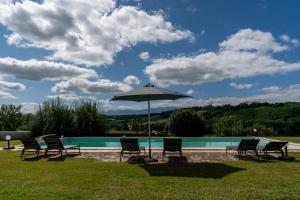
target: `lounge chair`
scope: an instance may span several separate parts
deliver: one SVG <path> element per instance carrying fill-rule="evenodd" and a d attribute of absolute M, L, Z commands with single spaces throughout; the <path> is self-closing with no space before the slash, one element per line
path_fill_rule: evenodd
<path fill-rule="evenodd" d="M 286 142 L 276 141 L 270 141 L 270 142 L 263 146 L 258 146 L 257 149 L 261 154 L 263 151 L 264 155 L 268 155 L 269 152 L 281 153 L 282 157 L 283 158 L 284 158 L 288 157 L 287 148 L 288 142 L 284 141 Z"/>
<path fill-rule="evenodd" d="M 25 137 L 27 138 L 22 138 L 21 141 L 22 142 L 24 147 L 21 153 L 21 157 L 20 155 L 21 159 L 25 153 L 25 151 L 30 151 L 35 152 L 37 157 L 41 156 L 40 155 L 40 152 L 46 149 L 42 149 L 41 147 L 35 138 L 31 137 Z"/>
<path fill-rule="evenodd" d="M 45 156 L 47 156 L 49 150 L 57 150 L 61 156 L 62 158 L 63 154 L 63 152 L 64 150 L 66 154 L 67 152 L 67 150 L 79 150 L 79 154 L 81 153 L 80 151 L 80 147 L 79 145 L 69 146 L 64 146 L 60 139 L 56 136 L 54 136 L 50 135 L 52 136 L 47 136 L 43 137 L 44 140 L 47 146 L 45 153 Z"/>
<path fill-rule="evenodd" d="M 141 147 L 140 148 L 139 143 L 137 138 L 120 138 L 120 141 L 122 149 L 120 153 L 120 163 L 124 154 L 131 154 L 129 155 L 135 154 L 140 155 L 141 151 L 144 151 L 144 155 L 145 153 L 145 147 Z"/>
<path fill-rule="evenodd" d="M 259 160 L 258 152 L 256 148 L 260 140 L 258 139 L 242 139 L 239 144 L 238 146 L 226 146 L 226 155 L 228 150 L 236 150 L 238 152 L 238 156 L 242 155 L 244 153 L 245 155 L 247 151 L 253 151 L 257 154 L 256 155 L 258 158 Z"/>
<path fill-rule="evenodd" d="M 164 138 L 164 142 L 163 157 L 164 158 L 167 153 L 174 153 L 178 152 L 181 157 L 182 155 L 182 139 L 180 138 Z"/>

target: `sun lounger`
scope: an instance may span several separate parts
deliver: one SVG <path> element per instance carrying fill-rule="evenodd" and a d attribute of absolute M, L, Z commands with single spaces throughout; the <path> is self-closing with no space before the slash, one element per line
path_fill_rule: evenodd
<path fill-rule="evenodd" d="M 228 150 L 235 150 L 237 151 L 239 156 L 243 154 L 244 153 L 245 155 L 247 151 L 254 151 L 259 159 L 258 154 L 258 152 L 256 148 L 259 142 L 259 139 L 242 139 L 239 144 L 238 146 L 226 146 L 226 155 Z"/>
<path fill-rule="evenodd" d="M 137 138 L 120 138 L 120 141 L 122 149 L 120 153 L 120 163 L 124 154 L 135 154 L 140 155 L 141 151 L 144 151 L 144 155 L 145 153 L 145 147 L 141 147 L 140 148 L 139 143 Z"/>
<path fill-rule="evenodd" d="M 28 138 L 22 138 L 21 141 L 22 142 L 24 147 L 21 153 L 21 157 L 20 155 L 21 159 L 27 150 L 28 151 L 35 152 L 37 157 L 41 156 L 40 155 L 40 152 L 43 150 L 35 138 L 31 137 L 26 137 Z"/>
<path fill-rule="evenodd" d="M 288 142 L 274 141 L 272 141 L 263 146 L 258 146 L 257 149 L 259 151 L 265 155 L 269 155 L 267 154 L 271 152 L 276 153 L 281 153 L 282 157 L 283 158 L 288 157 L 287 148 Z"/>
<path fill-rule="evenodd" d="M 67 152 L 67 150 L 79 150 L 79 154 L 81 153 L 80 151 L 80 147 L 79 145 L 69 146 L 64 146 L 60 139 L 56 136 L 54 136 L 50 135 L 52 136 L 47 136 L 43 137 L 44 140 L 47 145 L 47 146 L 45 153 L 46 157 L 47 155 L 49 150 L 57 150 L 61 156 L 62 158 L 63 154 L 63 152 L 64 150 L 66 154 Z"/>
<path fill-rule="evenodd" d="M 174 153 L 178 152 L 181 157 L 182 155 L 182 139 L 180 138 L 164 138 L 164 142 L 163 157 L 163 159 L 165 155 L 169 153 Z"/>

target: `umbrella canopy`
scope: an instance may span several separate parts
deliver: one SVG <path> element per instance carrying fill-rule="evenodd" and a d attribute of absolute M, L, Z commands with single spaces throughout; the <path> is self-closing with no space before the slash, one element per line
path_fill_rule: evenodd
<path fill-rule="evenodd" d="M 175 100 L 180 98 L 191 97 L 191 96 L 186 95 L 176 92 L 171 91 L 164 89 L 153 86 L 155 85 L 148 84 L 140 88 L 127 92 L 122 93 L 113 97 L 112 100 L 118 100 L 135 101 L 139 102 L 151 100 Z"/>
<path fill-rule="evenodd" d="M 144 101 L 148 101 L 148 124 L 149 144 L 149 157 L 151 160 L 151 132 L 150 113 L 150 101 L 153 100 L 175 100 L 181 98 L 190 97 L 192 96 L 185 95 L 177 92 L 173 92 L 168 90 L 156 87 L 154 85 L 148 84 L 138 89 L 137 89 L 114 96 L 111 100 L 115 100 L 134 101 L 140 102 Z"/>

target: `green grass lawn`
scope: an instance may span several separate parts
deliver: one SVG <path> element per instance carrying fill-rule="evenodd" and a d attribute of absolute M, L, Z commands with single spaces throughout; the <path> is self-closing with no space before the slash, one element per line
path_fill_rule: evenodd
<path fill-rule="evenodd" d="M 300 193 L 300 153 L 291 153 L 291 155 L 296 156 L 297 160 L 293 162 L 273 161 L 233 161 L 216 164 L 209 163 L 182 165 L 168 165 L 164 164 L 150 165 L 143 165 L 120 163 L 102 163 L 93 159 L 87 159 L 67 158 L 63 161 L 56 160 L 52 161 L 43 158 L 36 161 L 23 161 L 19 158 L 20 152 L 12 152 L 0 151 L 0 199 L 10 200 L 23 199 L 40 199 L 86 199 L 90 200 L 97 199 L 299 199 Z"/>
<path fill-rule="evenodd" d="M 278 137 L 270 137 L 268 138 L 275 139 L 285 141 L 294 142 L 295 143 L 299 143 L 300 145 L 300 137 L 293 137 L 285 136 L 282 136 Z"/>
<path fill-rule="evenodd" d="M 11 140 L 10 143 L 11 146 L 21 144 L 21 141 L 19 140 Z M 8 146 L 6 145 L 8 144 L 7 141 L 0 141 L 0 147 Z"/>

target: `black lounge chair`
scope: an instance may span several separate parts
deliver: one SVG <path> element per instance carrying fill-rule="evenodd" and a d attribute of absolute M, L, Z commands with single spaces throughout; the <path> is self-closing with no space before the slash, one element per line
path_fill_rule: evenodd
<path fill-rule="evenodd" d="M 24 147 L 21 153 L 21 157 L 20 155 L 21 159 L 25 153 L 25 151 L 28 151 L 35 152 L 37 157 L 41 156 L 40 155 L 40 152 L 46 149 L 42 149 L 41 147 L 35 138 L 31 137 L 25 137 L 27 138 L 22 138 L 21 141 L 22 142 Z"/>
<path fill-rule="evenodd" d="M 164 142 L 163 157 L 164 158 L 167 153 L 174 153 L 178 152 L 181 157 L 182 155 L 182 139 L 180 138 L 164 138 Z"/>
<path fill-rule="evenodd" d="M 62 143 L 60 139 L 56 136 L 54 136 L 50 135 L 52 136 L 47 136 L 43 137 L 44 140 L 47 146 L 45 153 L 45 156 L 47 156 L 49 150 L 57 150 L 61 156 L 62 158 L 63 154 L 63 152 L 64 150 L 66 154 L 67 152 L 67 150 L 79 150 L 79 154 L 81 153 L 80 150 L 80 146 L 78 145 L 71 146 L 65 147 Z"/>
<path fill-rule="evenodd" d="M 131 154 L 129 155 L 135 154 L 140 155 L 141 151 L 144 151 L 144 155 L 145 153 L 145 147 L 141 147 L 140 148 L 139 143 L 137 138 L 120 138 L 120 141 L 122 149 L 120 153 L 120 163 L 124 154 Z"/>
<path fill-rule="evenodd" d="M 258 158 L 259 160 L 258 152 L 256 148 L 260 140 L 258 139 L 242 139 L 239 144 L 238 146 L 226 146 L 226 155 L 228 150 L 236 150 L 238 153 L 239 158 L 244 152 L 245 155 L 247 151 L 253 151 L 257 154 L 256 155 Z"/>
<path fill-rule="evenodd" d="M 284 141 L 285 142 L 279 141 L 271 141 L 264 146 L 258 146 L 257 149 L 261 154 L 263 151 L 264 155 L 266 155 L 267 156 L 269 152 L 278 153 L 278 152 L 281 153 L 283 159 L 288 157 L 287 148 L 288 142 Z"/>

